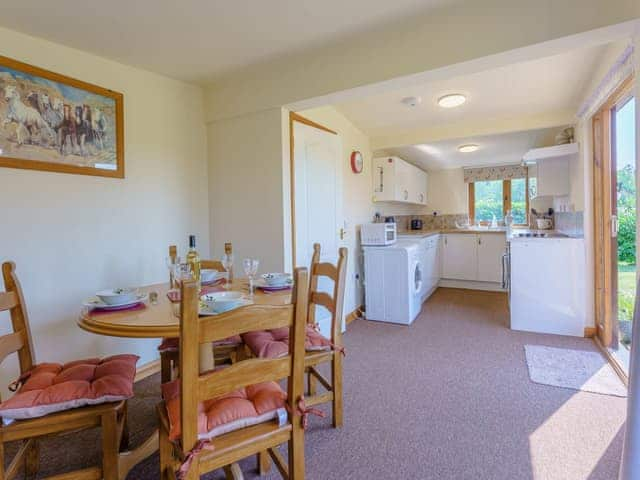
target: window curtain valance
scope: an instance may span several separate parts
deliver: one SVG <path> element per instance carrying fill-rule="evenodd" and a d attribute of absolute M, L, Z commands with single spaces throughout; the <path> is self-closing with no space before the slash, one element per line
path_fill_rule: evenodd
<path fill-rule="evenodd" d="M 464 183 L 470 183 L 481 181 L 504 180 L 527 178 L 528 167 L 519 165 L 503 165 L 503 166 L 472 168 L 464 168 Z"/>

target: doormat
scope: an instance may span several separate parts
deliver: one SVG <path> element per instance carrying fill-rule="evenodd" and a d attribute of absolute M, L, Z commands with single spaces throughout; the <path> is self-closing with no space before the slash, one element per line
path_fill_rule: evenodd
<path fill-rule="evenodd" d="M 627 397 L 627 389 L 612 367 L 599 351 L 588 351 L 559 348 L 537 345 L 525 345 L 525 354 L 530 378 L 533 382 L 541 384 L 584 391 L 593 393 L 623 397 Z"/>

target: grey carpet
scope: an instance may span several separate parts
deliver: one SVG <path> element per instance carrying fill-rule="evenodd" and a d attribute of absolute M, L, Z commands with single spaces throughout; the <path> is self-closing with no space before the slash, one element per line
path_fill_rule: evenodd
<path fill-rule="evenodd" d="M 603 355 L 597 351 L 589 351 L 550 347 L 542 345 L 525 345 L 525 353 L 531 381 L 542 384 L 601 394 L 627 397 L 627 389 Z"/>
<path fill-rule="evenodd" d="M 345 400 L 345 425 L 340 431 L 330 428 L 330 419 L 312 417 L 306 439 L 306 473 L 309 480 L 340 479 L 511 480 L 610 480 L 617 477 L 623 435 L 622 430 L 626 404 L 625 399 L 540 385 L 529 381 L 523 350 L 525 343 L 595 351 L 591 340 L 511 331 L 507 327 L 508 317 L 505 294 L 440 289 L 430 299 L 412 326 L 406 327 L 357 320 L 350 325 L 345 340 L 347 351 L 344 370 Z M 42 475 L 57 473 L 99 461 L 99 444 L 96 432 L 88 432 L 63 439 L 46 440 L 42 454 Z M 158 377 L 154 376 L 136 385 L 137 396 L 130 405 L 133 444 L 140 442 L 155 425 L 154 407 L 158 399 Z M 158 479 L 158 454 L 133 469 L 128 479 L 145 480 Z M 255 479 L 255 459 L 246 459 L 241 465 L 248 480 Z M 206 480 L 223 478 L 222 472 L 214 472 Z M 266 478 L 270 480 L 281 478 L 273 471 Z"/>

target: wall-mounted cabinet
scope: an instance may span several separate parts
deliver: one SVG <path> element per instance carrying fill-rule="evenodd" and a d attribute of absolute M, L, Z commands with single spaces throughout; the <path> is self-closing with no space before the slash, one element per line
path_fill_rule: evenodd
<path fill-rule="evenodd" d="M 421 205 L 426 205 L 427 201 L 427 173 L 412 165 L 398 157 L 383 157 L 373 159 L 373 189 L 374 191 L 373 202 L 397 202 Z"/>
<path fill-rule="evenodd" d="M 535 163 L 537 172 L 536 196 L 540 197 L 545 196 L 564 196 L 570 194 L 570 181 L 569 164 L 570 160 L 578 155 L 580 146 L 576 143 L 569 144 L 565 144 L 533 149 L 529 151 L 524 155 L 523 160 L 527 163 Z"/>

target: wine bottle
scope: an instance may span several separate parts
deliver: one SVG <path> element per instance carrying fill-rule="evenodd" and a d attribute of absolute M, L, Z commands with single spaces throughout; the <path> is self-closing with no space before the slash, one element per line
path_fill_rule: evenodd
<path fill-rule="evenodd" d="M 232 243 L 228 242 L 224 244 L 225 256 L 223 264 L 226 269 L 228 273 L 228 286 L 233 282 L 233 258 Z"/>
<path fill-rule="evenodd" d="M 190 266 L 191 271 L 194 279 L 196 280 L 198 287 L 200 287 L 200 282 L 201 264 L 200 257 L 196 249 L 196 242 L 195 235 L 189 235 L 189 250 L 186 257 L 186 261 Z"/>

